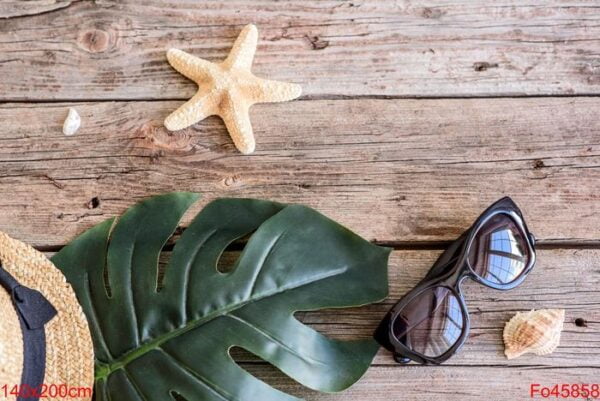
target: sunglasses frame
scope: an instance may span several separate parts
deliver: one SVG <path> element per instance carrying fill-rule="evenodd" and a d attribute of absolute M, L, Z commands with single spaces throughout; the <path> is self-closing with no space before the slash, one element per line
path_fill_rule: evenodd
<path fill-rule="evenodd" d="M 383 346 L 394 353 L 394 357 L 397 362 L 405 364 L 413 361 L 422 364 L 439 364 L 447 360 L 460 350 L 466 341 L 470 328 L 470 321 L 468 311 L 461 286 L 468 277 L 478 283 L 497 290 L 510 290 L 521 284 L 534 267 L 536 259 L 535 248 L 535 237 L 528 229 L 520 210 L 510 197 L 505 197 L 494 203 L 479 216 L 473 225 L 458 238 L 449 247 L 438 259 L 423 280 L 401 298 L 388 313 L 379 326 L 373 337 Z M 393 326 L 401 311 L 414 299 L 425 291 L 437 287 L 445 287 L 457 298 L 463 315 L 463 328 L 460 336 L 454 344 L 444 353 L 435 357 L 430 357 L 413 351 L 396 338 L 393 332 Z M 527 265 L 516 279 L 506 284 L 499 284 L 490 282 L 478 276 L 470 264 L 469 256 L 473 241 L 480 230 L 490 219 L 499 214 L 505 214 L 510 217 L 524 236 L 530 257 Z"/>

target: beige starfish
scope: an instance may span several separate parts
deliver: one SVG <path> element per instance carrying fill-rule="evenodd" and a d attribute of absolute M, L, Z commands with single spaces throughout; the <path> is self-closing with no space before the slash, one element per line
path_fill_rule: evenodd
<path fill-rule="evenodd" d="M 177 49 L 169 49 L 167 53 L 168 61 L 178 72 L 197 83 L 199 87 L 197 94 L 167 117 L 164 123 L 166 128 L 171 131 L 183 129 L 211 115 L 217 115 L 222 118 L 237 149 L 244 154 L 252 153 L 256 147 L 248 109 L 256 103 L 287 101 L 299 97 L 302 89 L 299 85 L 257 78 L 250 70 L 256 49 L 258 36 L 257 28 L 253 25 L 247 25 L 240 34 L 226 60 L 218 64 L 201 59 Z"/>

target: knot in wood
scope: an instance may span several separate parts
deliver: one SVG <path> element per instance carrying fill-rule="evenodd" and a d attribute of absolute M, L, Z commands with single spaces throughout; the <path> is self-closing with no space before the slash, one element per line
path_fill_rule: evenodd
<path fill-rule="evenodd" d="M 110 41 L 110 34 L 105 31 L 97 29 L 93 29 L 84 32 L 80 35 L 79 42 L 80 46 L 85 50 L 91 53 L 97 53 L 106 51 L 108 49 Z"/>

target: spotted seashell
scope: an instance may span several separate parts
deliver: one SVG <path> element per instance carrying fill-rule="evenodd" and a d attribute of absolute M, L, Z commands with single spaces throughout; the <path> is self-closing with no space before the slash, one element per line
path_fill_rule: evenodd
<path fill-rule="evenodd" d="M 505 354 L 508 359 L 516 358 L 526 353 L 533 353 L 537 355 L 546 355 L 552 353 L 559 344 L 561 331 L 562 331 L 565 317 L 565 311 L 561 309 L 542 309 L 517 314 L 506 323 L 503 334 L 505 346 Z"/>

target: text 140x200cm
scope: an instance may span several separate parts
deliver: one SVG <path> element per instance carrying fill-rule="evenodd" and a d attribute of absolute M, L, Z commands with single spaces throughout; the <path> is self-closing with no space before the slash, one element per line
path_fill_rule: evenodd
<path fill-rule="evenodd" d="M 0 387 L 0 397 L 4 398 L 15 397 L 35 399 L 50 398 L 90 398 L 92 395 L 92 387 L 84 387 L 70 386 L 66 384 L 43 384 L 38 387 L 31 387 L 26 384 L 14 385 L 5 384 Z"/>

